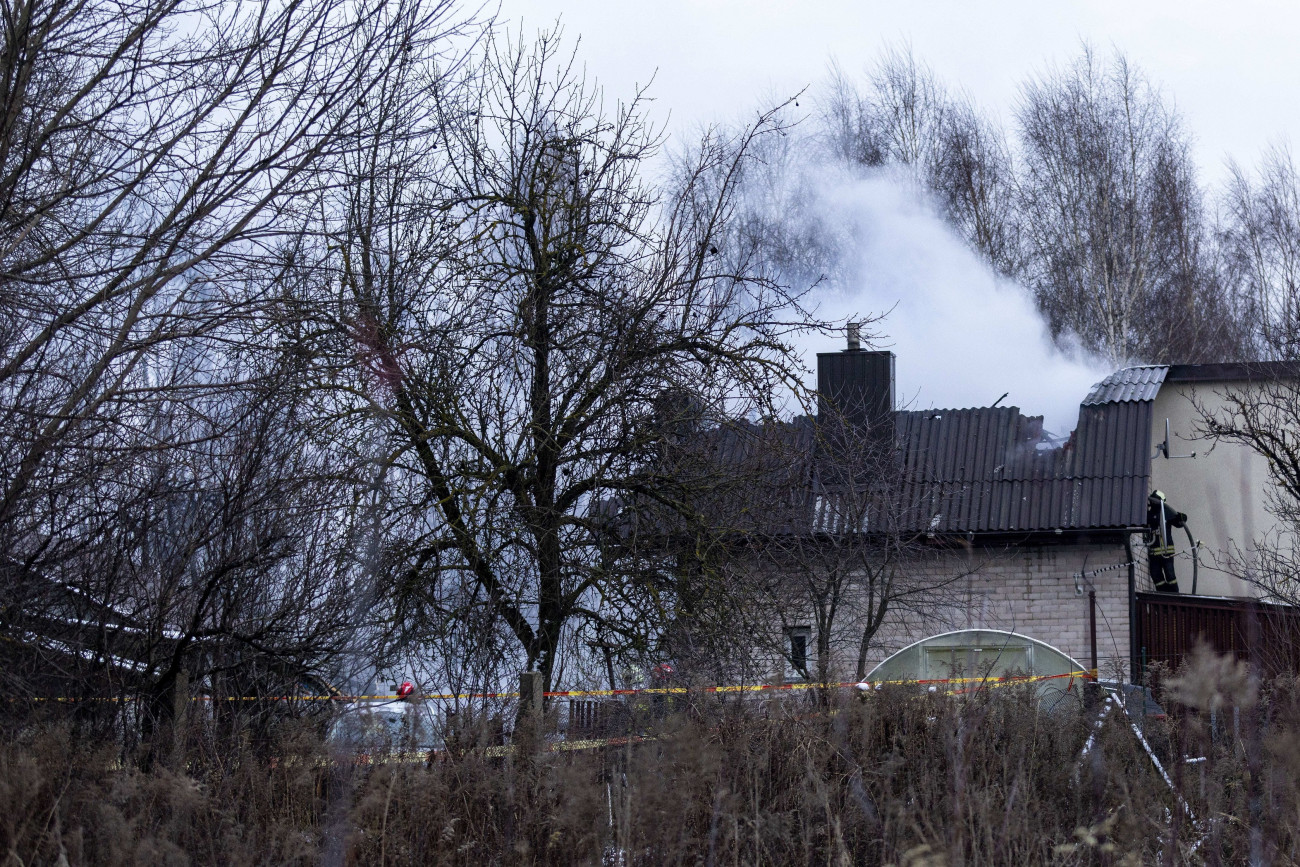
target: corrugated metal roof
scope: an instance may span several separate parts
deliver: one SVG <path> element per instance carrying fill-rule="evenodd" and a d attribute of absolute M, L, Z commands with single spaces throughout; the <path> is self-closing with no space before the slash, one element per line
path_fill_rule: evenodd
<path fill-rule="evenodd" d="M 1152 401 L 1169 371 L 1168 366 L 1149 365 L 1126 368 L 1116 371 L 1094 386 L 1092 391 L 1082 402 L 1082 406 L 1098 405 L 1118 401 Z"/>
<path fill-rule="evenodd" d="M 1043 438 L 1043 418 L 1023 416 L 1016 406 L 895 412 L 895 459 L 889 472 L 846 473 L 830 452 L 817 446 L 813 420 L 774 426 L 738 425 L 710 432 L 712 459 L 732 467 L 736 477 L 747 476 L 742 501 L 728 508 L 733 527 L 773 533 L 889 531 L 946 534 L 1105 530 L 1142 526 L 1145 521 L 1151 446 L 1152 400 L 1168 370 L 1163 366 L 1121 369 L 1097 385 L 1081 405 L 1078 426 L 1063 446 Z M 863 483 L 842 481 L 863 474 Z"/>
<path fill-rule="evenodd" d="M 896 413 L 896 440 L 902 463 L 900 507 L 914 529 L 945 533 L 1102 529 L 1140 525 L 1144 521 L 1151 408 L 1149 401 L 1118 401 L 1082 408 L 1079 427 L 1066 445 L 1053 448 L 1042 440 L 1042 418 L 1023 416 L 1016 407 Z"/>

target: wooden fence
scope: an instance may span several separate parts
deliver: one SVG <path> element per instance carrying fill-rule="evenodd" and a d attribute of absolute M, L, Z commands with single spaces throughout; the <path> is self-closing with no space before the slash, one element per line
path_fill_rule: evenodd
<path fill-rule="evenodd" d="M 1155 661 L 1176 669 L 1201 641 L 1221 653 L 1231 653 L 1259 668 L 1262 673 L 1300 672 L 1300 608 L 1251 600 L 1155 593 L 1137 593 L 1136 598 L 1135 649 L 1141 671 Z"/>

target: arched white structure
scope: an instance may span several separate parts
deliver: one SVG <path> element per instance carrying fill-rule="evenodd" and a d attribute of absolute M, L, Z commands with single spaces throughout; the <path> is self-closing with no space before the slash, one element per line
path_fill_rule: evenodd
<path fill-rule="evenodd" d="M 938 634 L 910 644 L 884 660 L 869 673 L 864 684 L 900 681 L 938 681 L 956 678 L 995 678 L 1011 675 L 1026 675 L 1043 679 L 1036 681 L 1042 693 L 1060 694 L 1079 687 L 1079 674 L 1086 670 L 1083 665 L 1057 648 L 1032 637 L 1002 630 L 972 629 Z"/>

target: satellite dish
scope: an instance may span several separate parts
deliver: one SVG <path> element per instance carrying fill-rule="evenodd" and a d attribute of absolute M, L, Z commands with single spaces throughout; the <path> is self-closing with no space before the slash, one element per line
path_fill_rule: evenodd
<path fill-rule="evenodd" d="M 964 684 L 978 687 L 981 680 L 1016 675 L 1024 675 L 1042 679 L 1034 681 L 1041 697 L 1058 699 L 1068 692 L 1078 690 L 1084 666 L 1061 650 L 1031 637 L 1002 630 L 975 629 L 943 633 L 920 640 L 896 652 L 875 667 L 860 686 L 870 688 L 893 682 L 931 682 L 931 686 L 947 691 L 962 689 Z"/>

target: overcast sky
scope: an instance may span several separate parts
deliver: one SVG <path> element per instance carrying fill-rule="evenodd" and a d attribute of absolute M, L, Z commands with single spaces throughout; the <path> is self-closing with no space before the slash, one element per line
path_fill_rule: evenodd
<path fill-rule="evenodd" d="M 580 58 L 611 100 L 625 97 L 652 79 L 653 112 L 676 135 L 715 121 L 729 122 L 751 117 L 754 108 L 822 81 L 832 57 L 853 74 L 877 57 L 882 46 L 907 44 L 951 87 L 964 89 L 987 110 L 1010 125 L 1020 84 L 1026 77 L 1075 58 L 1084 39 L 1105 52 L 1114 47 L 1124 51 L 1175 104 L 1194 138 L 1194 153 L 1205 182 L 1221 181 L 1229 155 L 1250 166 L 1266 144 L 1300 141 L 1300 58 L 1300 4 L 1293 2 L 1118 2 L 1114 0 L 1002 2 L 765 2 L 761 0 L 666 0 L 632 3 L 603 0 L 502 0 L 500 17 L 529 31 L 560 18 L 569 39 L 581 37 Z M 919 330 L 917 322 L 900 322 L 895 326 L 900 388 L 924 405 L 985 405 L 1004 391 L 1030 414 L 1047 413 L 1049 425 L 1072 426 L 1062 415 L 1084 395 L 1050 398 L 1052 386 L 1030 372 L 994 368 L 979 372 L 988 382 L 955 381 L 939 384 L 940 369 L 918 364 L 919 346 L 908 345 L 901 335 Z M 954 346 L 954 359 L 970 360 L 995 344 Z M 923 258 L 925 249 L 911 244 L 898 255 Z M 889 298 L 871 294 L 861 299 L 868 305 L 884 304 Z M 1055 390 L 1078 389 L 1076 376 Z M 808 346 L 809 352 L 839 346 Z"/>

